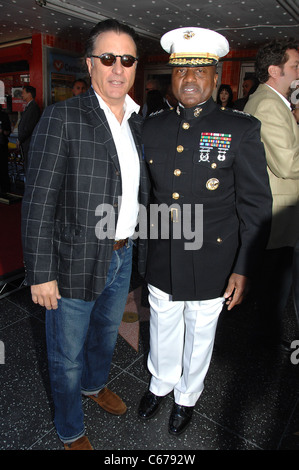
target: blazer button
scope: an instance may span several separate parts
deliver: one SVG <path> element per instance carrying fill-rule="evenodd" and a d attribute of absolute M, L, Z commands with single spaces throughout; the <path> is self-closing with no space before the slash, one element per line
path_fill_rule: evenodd
<path fill-rule="evenodd" d="M 184 149 L 185 148 L 181 145 L 177 146 L 177 151 L 178 153 L 182 153 Z"/>
<path fill-rule="evenodd" d="M 188 130 L 190 128 L 190 124 L 186 122 L 185 121 L 182 125 L 182 127 L 184 130 Z"/>
<path fill-rule="evenodd" d="M 179 199 L 180 196 L 179 193 L 175 192 L 172 194 L 172 198 L 176 200 Z"/>
<path fill-rule="evenodd" d="M 149 159 L 149 164 L 152 164 L 153 162 L 152 158 L 150 161 Z"/>
<path fill-rule="evenodd" d="M 175 169 L 174 172 L 175 177 L 176 176 L 180 176 L 181 174 L 181 170 L 179 169 Z"/>
<path fill-rule="evenodd" d="M 218 237 L 217 239 L 217 243 L 220 243 L 218 244 L 222 243 L 223 239 L 222 241 L 222 238 Z"/>

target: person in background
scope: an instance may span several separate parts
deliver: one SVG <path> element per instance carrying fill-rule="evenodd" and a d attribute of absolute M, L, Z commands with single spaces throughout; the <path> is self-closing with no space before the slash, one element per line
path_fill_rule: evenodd
<path fill-rule="evenodd" d="M 292 285 L 294 249 L 299 239 L 299 129 L 293 114 L 290 102 L 288 100 L 291 84 L 299 78 L 299 61 L 298 42 L 292 39 L 280 40 L 275 40 L 262 46 L 257 53 L 255 65 L 257 77 L 261 83 L 255 92 L 249 98 L 244 110 L 259 119 L 261 123 L 261 137 L 265 147 L 268 171 L 273 199 L 271 232 L 263 258 L 260 274 L 257 280 L 259 318 L 261 322 L 259 329 L 261 344 L 277 347 L 286 352 L 290 352 L 289 344 L 284 341 L 283 314 Z"/>
<path fill-rule="evenodd" d="M 10 182 L 8 170 L 8 158 L 9 154 L 8 149 L 8 138 L 11 132 L 11 125 L 9 117 L 7 113 L 3 110 L 0 104 L 0 192 L 4 194 L 10 191 Z"/>
<path fill-rule="evenodd" d="M 72 90 L 73 96 L 77 96 L 78 95 L 86 92 L 88 87 L 88 86 L 85 80 L 80 78 L 80 79 L 75 80 L 72 85 Z"/>
<path fill-rule="evenodd" d="M 140 204 L 147 205 L 148 184 L 140 137 L 142 121 L 138 105 L 127 95 L 134 83 L 138 59 L 135 33 L 133 29 L 115 20 L 107 20 L 97 24 L 91 31 L 86 46 L 86 61 L 92 85 L 85 93 L 47 107 L 33 134 L 22 212 L 22 234 L 27 286 L 31 286 L 32 301 L 46 307 L 46 334 L 50 381 L 55 410 L 54 420 L 57 432 L 66 450 L 89 450 L 93 448 L 85 432 L 82 395 L 94 401 L 106 411 L 114 415 L 122 415 L 128 410 L 122 399 L 106 387 L 115 345 L 128 294 L 132 267 L 132 237 L 135 231 Z M 142 248 L 139 242 L 139 267 L 142 263 Z M 109 214 L 103 223 L 101 218 L 107 210 Z"/>
<path fill-rule="evenodd" d="M 162 111 L 168 107 L 163 97 L 162 93 L 158 90 L 149 90 L 147 94 L 146 105 L 147 103 L 147 113 L 146 115 L 147 117 L 154 113 L 160 112 Z"/>
<path fill-rule="evenodd" d="M 254 73 L 250 73 L 248 71 L 245 75 L 242 86 L 243 93 L 243 97 L 236 100 L 233 105 L 234 109 L 236 109 L 242 111 L 244 108 L 247 102 L 250 95 L 250 94 L 254 93 L 257 88 L 259 84 L 259 82 L 257 78 Z"/>
<path fill-rule="evenodd" d="M 147 421 L 157 413 L 164 397 L 174 391 L 174 404 L 170 415 L 168 429 L 172 435 L 180 435 L 190 423 L 195 405 L 201 394 L 211 358 L 218 318 L 225 304 L 229 310 L 241 303 L 246 293 L 248 281 L 253 275 L 269 234 L 272 202 L 263 147 L 260 138 L 260 122 L 253 117 L 217 105 L 212 96 L 217 84 L 216 63 L 230 51 L 226 38 L 214 31 L 193 27 L 171 30 L 162 37 L 161 44 L 166 52 L 171 53 L 169 63 L 172 67 L 172 89 L 180 105 L 147 119 L 144 124 L 142 137 L 145 157 L 152 183 L 153 204 L 167 209 L 161 215 L 161 225 L 153 221 L 150 230 L 146 275 L 149 291 L 150 317 L 150 348 L 148 366 L 151 376 L 149 389 L 141 399 L 137 416 Z"/>
<path fill-rule="evenodd" d="M 232 108 L 233 106 L 233 93 L 231 88 L 230 85 L 225 84 L 221 84 L 218 91 L 216 101 L 220 106 L 228 108 Z"/>
<path fill-rule="evenodd" d="M 172 89 L 172 87 L 171 82 L 167 87 L 165 95 L 165 101 L 168 107 L 171 108 L 177 106 L 178 102 L 177 98 L 174 95 Z"/>
<path fill-rule="evenodd" d="M 150 91 L 154 90 L 158 90 L 161 91 L 161 86 L 159 80 L 155 79 L 148 79 L 146 83 L 145 90 L 146 94 Z M 142 116 L 145 117 L 147 116 L 147 105 L 146 100 L 142 108 Z"/>
<path fill-rule="evenodd" d="M 18 136 L 17 147 L 21 149 L 21 152 L 23 157 L 25 174 L 26 174 L 28 161 L 28 155 L 30 146 L 31 138 L 33 131 L 40 118 L 40 109 L 38 105 L 35 100 L 36 94 L 36 89 L 29 85 L 24 85 L 22 91 L 22 99 L 25 101 L 26 105 L 21 117 L 20 121 L 18 125 Z"/>

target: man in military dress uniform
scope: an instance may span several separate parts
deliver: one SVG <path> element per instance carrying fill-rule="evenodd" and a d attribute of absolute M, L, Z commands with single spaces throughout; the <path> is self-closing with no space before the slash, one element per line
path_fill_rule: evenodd
<path fill-rule="evenodd" d="M 179 102 L 177 108 L 165 111 L 146 120 L 143 133 L 144 151 L 153 186 L 153 204 L 168 206 L 167 221 L 161 216 L 160 232 L 154 237 L 155 222 L 151 220 L 147 276 L 151 314 L 150 327 L 150 348 L 148 366 L 152 376 L 149 389 L 141 400 L 138 411 L 139 418 L 149 419 L 157 412 L 164 396 L 174 390 L 174 403 L 169 422 L 169 433 L 177 435 L 185 430 L 191 419 L 193 409 L 203 390 L 205 377 L 210 363 L 218 318 L 224 304 L 230 309 L 242 302 L 248 279 L 254 271 L 256 263 L 268 237 L 271 214 L 271 197 L 263 145 L 260 139 L 260 122 L 249 115 L 228 109 L 221 109 L 211 97 L 217 82 L 216 64 L 229 50 L 228 41 L 218 33 L 200 28 L 181 28 L 164 34 L 160 44 L 170 55 L 173 91 Z M 202 223 L 202 240 L 191 240 L 190 233 L 197 234 L 200 223 Z M 170 224 L 170 237 L 163 236 L 163 231 Z M 189 231 L 184 221 L 184 216 L 190 223 Z M 177 236 L 179 223 L 182 236 Z"/>

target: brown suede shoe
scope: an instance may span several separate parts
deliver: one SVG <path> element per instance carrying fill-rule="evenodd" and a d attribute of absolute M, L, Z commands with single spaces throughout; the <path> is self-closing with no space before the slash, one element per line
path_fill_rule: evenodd
<path fill-rule="evenodd" d="M 127 410 L 126 406 L 119 396 L 114 393 L 107 388 L 103 388 L 98 394 L 98 396 L 92 395 L 87 396 L 92 399 L 98 403 L 104 410 L 112 414 L 117 415 L 121 415 L 125 414 Z"/>
<path fill-rule="evenodd" d="M 82 437 L 78 439 L 73 442 L 68 444 L 64 444 L 64 449 L 67 450 L 94 450 L 86 436 L 82 436 Z"/>

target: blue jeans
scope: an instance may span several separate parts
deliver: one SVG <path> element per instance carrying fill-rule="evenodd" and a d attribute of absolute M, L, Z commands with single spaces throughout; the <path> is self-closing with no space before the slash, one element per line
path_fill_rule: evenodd
<path fill-rule="evenodd" d="M 85 434 L 81 394 L 89 395 L 98 393 L 106 384 L 108 377 L 119 328 L 125 307 L 129 289 L 132 266 L 132 243 L 130 239 L 128 245 L 113 253 L 104 290 L 95 301 L 89 302 L 78 299 L 61 298 L 58 303 L 58 309 L 46 311 L 46 330 L 49 370 L 52 394 L 55 408 L 55 414 L 54 421 L 59 438 L 64 442 L 72 442 Z"/>

